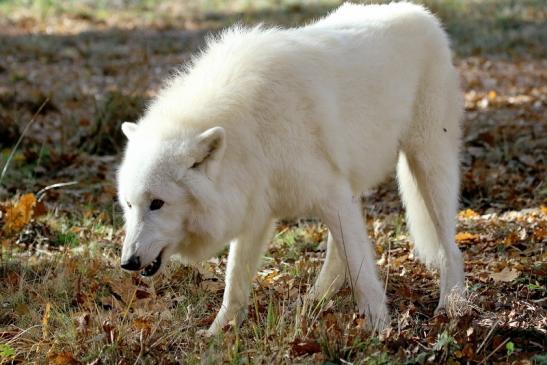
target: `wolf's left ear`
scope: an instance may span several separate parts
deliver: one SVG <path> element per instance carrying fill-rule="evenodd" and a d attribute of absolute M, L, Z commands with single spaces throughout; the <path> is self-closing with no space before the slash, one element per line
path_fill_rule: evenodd
<path fill-rule="evenodd" d="M 192 148 L 191 156 L 193 160 L 192 169 L 204 169 L 208 177 L 215 177 L 221 160 L 224 155 L 226 144 L 225 130 L 221 127 L 213 127 L 198 135 L 193 150 Z"/>
<path fill-rule="evenodd" d="M 121 126 L 122 131 L 127 138 L 129 141 L 135 133 L 138 127 L 136 123 L 124 122 Z"/>

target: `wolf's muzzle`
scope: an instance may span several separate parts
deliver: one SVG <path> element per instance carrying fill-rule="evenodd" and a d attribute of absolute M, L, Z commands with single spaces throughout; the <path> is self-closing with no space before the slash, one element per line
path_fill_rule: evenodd
<path fill-rule="evenodd" d="M 126 269 L 124 270 L 136 271 L 140 269 L 141 268 L 141 264 L 140 257 L 138 256 L 132 255 L 126 262 L 122 262 L 121 264 L 121 268 Z"/>

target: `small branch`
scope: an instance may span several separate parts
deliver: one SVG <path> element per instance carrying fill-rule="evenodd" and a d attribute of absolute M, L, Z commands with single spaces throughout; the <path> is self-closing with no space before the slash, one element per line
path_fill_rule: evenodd
<path fill-rule="evenodd" d="M 69 182 L 57 183 L 47 186 L 36 193 L 37 201 L 41 201 L 45 195 L 46 192 L 52 189 L 69 186 L 78 184 L 80 182 L 76 181 L 71 181 Z"/>
<path fill-rule="evenodd" d="M 478 348 L 476 352 L 478 354 L 479 354 L 481 350 L 488 340 L 499 323 L 499 320 L 495 320 L 497 321 L 495 322 L 485 338 L 481 344 Z"/>
<path fill-rule="evenodd" d="M 489 358 L 493 355 L 504 345 L 511 339 L 508 337 L 499 345 L 485 358 L 479 363 L 479 365 L 484 364 L 486 363 Z"/>

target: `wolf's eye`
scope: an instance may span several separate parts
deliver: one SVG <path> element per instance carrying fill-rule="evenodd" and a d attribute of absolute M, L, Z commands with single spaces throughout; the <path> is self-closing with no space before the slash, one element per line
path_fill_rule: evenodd
<path fill-rule="evenodd" d="M 161 208 L 163 206 L 164 202 L 163 200 L 157 199 L 153 199 L 151 203 L 149 209 L 152 210 L 157 210 Z"/>
<path fill-rule="evenodd" d="M 128 208 L 132 208 L 132 206 L 129 201 L 126 201 L 126 203 L 128 207 Z"/>

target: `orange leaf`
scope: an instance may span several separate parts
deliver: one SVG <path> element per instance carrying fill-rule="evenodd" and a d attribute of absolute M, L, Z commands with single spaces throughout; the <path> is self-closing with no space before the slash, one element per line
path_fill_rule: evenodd
<path fill-rule="evenodd" d="M 133 321 L 133 327 L 138 330 L 141 330 L 146 332 L 150 331 L 151 327 L 151 325 L 150 321 L 140 318 L 138 318 Z"/>
<path fill-rule="evenodd" d="M 49 355 L 48 357 L 49 363 L 57 365 L 73 365 L 80 364 L 80 362 L 76 360 L 70 352 L 60 352 L 62 353 L 57 353 Z"/>
<path fill-rule="evenodd" d="M 457 242 L 467 242 L 477 240 L 479 239 L 479 235 L 468 232 L 460 232 L 458 233 L 457 233 L 455 238 Z"/>
<path fill-rule="evenodd" d="M 509 246 L 519 241 L 519 236 L 517 233 L 513 232 L 511 232 L 505 237 L 504 242 L 503 242 L 505 246 Z"/>
<path fill-rule="evenodd" d="M 460 218 L 466 219 L 479 217 L 479 214 L 474 211 L 471 209 L 467 209 L 460 211 L 459 214 L 458 214 Z"/>
<path fill-rule="evenodd" d="M 19 232 L 25 225 L 29 223 L 32 218 L 34 210 L 36 203 L 36 198 L 33 193 L 28 193 L 21 196 L 18 202 L 11 206 L 6 209 L 4 228 L 6 232 L 11 234 Z"/>

